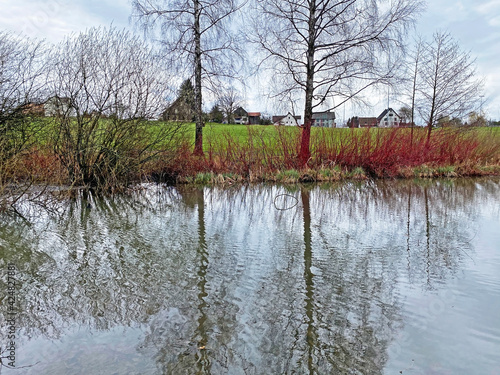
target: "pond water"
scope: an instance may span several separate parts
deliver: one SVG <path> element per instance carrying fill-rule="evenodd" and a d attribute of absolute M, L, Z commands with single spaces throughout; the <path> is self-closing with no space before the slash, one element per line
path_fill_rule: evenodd
<path fill-rule="evenodd" d="M 387 181 L 289 187 L 260 185 L 223 188 L 168 187 L 154 186 L 131 194 L 105 199 L 80 197 L 48 211 L 26 202 L 23 216 L 2 214 L 0 218 L 0 325 L 3 374 L 424 374 L 500 374 L 500 179 L 460 179 L 427 181 Z M 15 274 L 15 371 L 8 368 L 9 327 L 8 268 Z"/>

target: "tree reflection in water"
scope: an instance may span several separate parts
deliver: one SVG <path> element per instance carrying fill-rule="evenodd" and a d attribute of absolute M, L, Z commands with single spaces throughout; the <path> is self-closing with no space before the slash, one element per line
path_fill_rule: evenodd
<path fill-rule="evenodd" d="M 154 188 L 108 199 L 76 199 L 59 215 L 41 215 L 31 222 L 2 215 L 0 233 L 0 260 L 2 269 L 8 261 L 16 263 L 22 284 L 18 293 L 21 309 L 18 325 L 22 333 L 19 346 L 29 348 L 29 340 L 64 341 L 72 327 L 78 327 L 91 343 L 107 331 L 139 329 L 139 337 L 126 342 L 128 357 L 109 355 L 114 338 L 102 350 L 106 355 L 104 361 L 119 373 L 135 372 L 166 374 L 257 374 L 269 373 L 346 374 L 351 373 L 382 374 L 390 354 L 388 350 L 403 326 L 401 284 L 419 285 L 425 289 L 435 289 L 460 272 L 464 258 L 474 256 L 474 248 L 470 245 L 481 206 L 498 193 L 499 185 L 496 180 L 457 180 L 453 182 L 386 182 L 293 187 L 245 186 L 229 188 Z M 73 373 L 90 373 L 76 351 L 65 353 L 65 349 L 50 365 L 44 362 L 43 354 L 26 353 L 27 357 L 42 360 L 41 365 L 17 373 L 34 373 L 62 366 Z M 273 203 L 276 196 L 285 193 L 296 197 L 299 204 L 289 210 L 277 210 Z M 6 289 L 6 280 L 2 273 L 1 288 Z M 2 314 L 0 324 L 6 325 Z"/>

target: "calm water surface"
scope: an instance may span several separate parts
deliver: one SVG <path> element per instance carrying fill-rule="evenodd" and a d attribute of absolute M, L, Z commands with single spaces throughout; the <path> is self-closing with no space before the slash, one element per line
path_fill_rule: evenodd
<path fill-rule="evenodd" d="M 389 181 L 301 187 L 260 186 L 220 188 L 156 187 L 111 199 L 81 198 L 61 204 L 51 212 L 29 204 L 22 206 L 23 217 L 4 214 L 0 217 L 0 345 L 4 351 L 8 344 L 7 264 L 15 264 L 17 281 L 15 359 L 16 370 L 1 367 L 2 374 L 401 374 L 500 374 L 500 179 L 459 179 L 451 181 Z"/>

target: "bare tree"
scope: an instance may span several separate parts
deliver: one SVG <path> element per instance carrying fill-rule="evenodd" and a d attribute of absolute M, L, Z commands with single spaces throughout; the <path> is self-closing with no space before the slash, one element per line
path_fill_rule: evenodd
<path fill-rule="evenodd" d="M 327 102 L 327 98 L 340 97 L 332 109 L 338 107 L 357 95 L 363 90 L 379 82 L 385 82 L 393 76 L 392 68 L 387 68 L 388 55 L 395 53 L 403 44 L 402 38 L 413 18 L 422 8 L 424 2 L 412 0 L 395 0 L 390 2 L 370 0 L 255 0 L 256 8 L 258 12 L 255 41 L 265 53 L 264 61 L 271 64 L 275 72 L 275 76 L 282 79 L 286 87 L 282 94 L 286 95 L 293 91 L 305 94 L 305 110 L 299 161 L 304 165 L 310 157 L 309 141 L 313 110 Z M 391 58 L 395 63 L 399 59 Z"/>
<path fill-rule="evenodd" d="M 58 46 L 53 56 L 53 65 L 50 88 L 52 95 L 49 102 L 57 109 L 53 115 L 56 127 L 54 142 L 55 152 L 68 172 L 71 184 L 94 186 L 98 188 L 120 186 L 142 164 L 157 154 L 166 143 L 173 141 L 179 129 L 177 125 L 172 124 L 150 131 L 151 124 L 147 119 L 156 119 L 164 106 L 169 77 L 165 73 L 161 60 L 154 50 L 129 33 L 112 28 L 93 28 L 88 31 L 67 39 Z"/>
<path fill-rule="evenodd" d="M 218 105 L 222 112 L 223 112 L 228 124 L 234 123 L 234 113 L 238 107 L 242 105 L 242 98 L 240 94 L 234 87 L 230 86 L 231 87 L 221 89 L 218 95 Z"/>
<path fill-rule="evenodd" d="M 170 65 L 189 66 L 194 77 L 196 132 L 194 153 L 199 155 L 203 154 L 203 132 L 202 89 L 204 82 L 208 83 L 220 75 L 232 75 L 234 71 L 232 63 L 237 46 L 228 24 L 230 18 L 241 6 L 238 0 L 175 0 L 171 1 L 153 0 L 133 0 L 133 14 L 147 31 L 153 32 L 159 29 L 162 43 L 171 57 Z"/>
<path fill-rule="evenodd" d="M 462 51 L 458 43 L 453 39 L 449 33 L 436 32 L 431 43 L 425 43 L 424 57 L 419 74 L 421 83 L 419 90 L 420 98 L 419 104 L 421 116 L 426 120 L 428 131 L 428 139 L 430 139 L 432 127 L 436 124 L 438 119 L 444 116 L 462 116 L 470 112 L 478 106 L 478 102 L 482 88 L 482 81 L 476 78 L 475 60 L 471 58 L 469 53 Z"/>
<path fill-rule="evenodd" d="M 413 130 L 415 118 L 415 108 L 417 96 L 419 80 L 418 79 L 419 75 L 419 71 L 423 53 L 424 43 L 422 39 L 418 38 L 415 42 L 414 48 L 410 54 L 409 53 L 410 58 L 407 64 L 407 71 L 412 78 L 412 85 L 410 94 L 411 104 L 411 111 L 410 118 L 412 130 L 412 140 L 413 138 Z"/>
<path fill-rule="evenodd" d="M 401 107 L 398 112 L 401 117 L 403 122 L 406 123 L 411 120 L 412 116 L 412 112 L 411 108 L 405 105 Z"/>

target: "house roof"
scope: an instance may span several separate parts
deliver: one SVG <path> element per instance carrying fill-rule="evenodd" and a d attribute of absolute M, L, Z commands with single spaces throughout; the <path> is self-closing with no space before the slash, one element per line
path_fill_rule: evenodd
<path fill-rule="evenodd" d="M 323 112 L 313 112 L 312 119 L 330 119 L 335 120 L 336 116 L 335 117 L 335 112 L 325 111 Z"/>
<path fill-rule="evenodd" d="M 261 116 L 261 113 L 259 112 L 248 112 L 248 117 L 257 117 Z"/>
<path fill-rule="evenodd" d="M 359 122 L 376 122 L 377 120 L 377 118 L 375 117 L 359 117 L 357 118 Z"/>
<path fill-rule="evenodd" d="M 287 115 L 282 115 L 272 116 L 272 122 L 275 123 L 281 121 L 281 120 L 289 115 L 292 117 L 296 120 L 301 120 L 301 116 L 300 115 L 294 116 L 289 112 L 288 111 Z"/>
<path fill-rule="evenodd" d="M 248 112 L 242 108 L 241 106 L 234 110 L 233 114 L 238 117 L 247 116 L 248 116 Z"/>
<path fill-rule="evenodd" d="M 389 109 L 385 109 L 377 118 L 378 121 L 380 121 L 383 117 L 387 115 L 389 111 L 392 111 L 395 115 L 396 113 L 396 116 L 400 117 L 397 113 L 396 111 L 391 108 L 387 108 Z"/>

